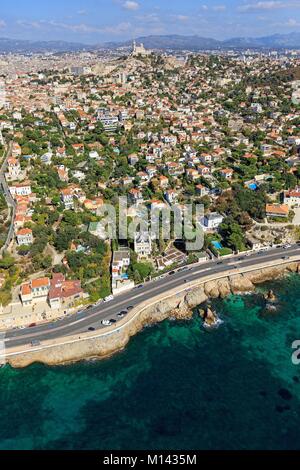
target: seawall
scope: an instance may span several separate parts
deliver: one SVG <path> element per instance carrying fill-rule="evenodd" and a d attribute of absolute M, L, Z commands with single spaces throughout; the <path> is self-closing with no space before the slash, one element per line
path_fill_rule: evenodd
<path fill-rule="evenodd" d="M 192 309 L 204 302 L 209 298 L 224 298 L 229 295 L 254 291 L 256 285 L 266 281 L 280 278 L 289 273 L 300 273 L 300 259 L 292 262 L 281 263 L 275 266 L 261 267 L 257 269 L 250 269 L 246 272 L 233 273 L 229 272 L 215 277 L 207 276 L 184 286 L 181 291 L 176 290 L 166 293 L 164 298 L 154 298 L 151 305 L 142 304 L 137 307 L 115 327 L 110 327 L 94 333 L 85 333 L 80 336 L 73 336 L 53 341 L 44 341 L 39 348 L 32 348 L 28 345 L 11 350 L 7 348 L 5 360 L 13 367 L 22 368 L 36 362 L 52 365 L 74 362 L 90 358 L 105 358 L 125 348 L 131 337 L 141 331 L 145 326 L 161 322 L 168 318 L 187 319 L 192 318 Z"/>

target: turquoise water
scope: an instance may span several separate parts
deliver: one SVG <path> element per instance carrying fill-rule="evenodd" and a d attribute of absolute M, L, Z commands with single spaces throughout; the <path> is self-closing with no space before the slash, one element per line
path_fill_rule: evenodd
<path fill-rule="evenodd" d="M 291 343 L 300 337 L 300 277 L 295 275 L 285 280 L 264 286 L 263 291 L 272 286 L 278 296 L 279 304 L 277 312 L 267 312 L 262 295 L 232 296 L 224 301 L 218 300 L 212 303 L 224 321 L 217 331 L 206 331 L 201 328 L 201 320 L 196 317 L 190 322 L 166 322 L 145 330 L 131 341 L 125 351 L 108 360 L 97 362 L 86 362 L 70 366 L 51 368 L 36 364 L 24 370 L 13 370 L 8 367 L 0 370 L 0 449 L 7 449 L 183 449 L 300 449 L 300 367 L 291 363 Z"/>
<path fill-rule="evenodd" d="M 216 249 L 222 249 L 222 246 L 220 242 L 218 241 L 213 241 L 211 242 Z"/>

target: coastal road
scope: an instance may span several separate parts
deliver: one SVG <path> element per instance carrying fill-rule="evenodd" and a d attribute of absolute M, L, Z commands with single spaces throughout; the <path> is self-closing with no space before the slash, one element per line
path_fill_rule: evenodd
<path fill-rule="evenodd" d="M 199 280 L 203 277 L 214 274 L 219 275 L 229 270 L 249 268 L 266 263 L 280 261 L 284 258 L 288 263 L 288 258 L 294 256 L 299 256 L 300 261 L 300 245 L 294 245 L 289 248 L 284 249 L 283 247 L 271 249 L 267 251 L 245 255 L 242 254 L 222 260 L 216 260 L 183 268 L 175 273 L 165 275 L 161 278 L 149 282 L 142 286 L 117 296 L 114 300 L 108 303 L 103 303 L 58 321 L 20 330 L 7 331 L 5 335 L 5 341 L 7 348 L 20 346 L 30 344 L 32 340 L 37 340 L 41 342 L 47 340 L 52 340 L 77 334 L 86 333 L 91 327 L 98 331 L 105 327 L 100 323 L 104 320 L 117 319 L 117 315 L 120 311 L 125 310 L 130 306 L 135 307 L 148 300 L 150 302 L 155 297 L 177 288 L 181 288 L 187 283 Z"/>

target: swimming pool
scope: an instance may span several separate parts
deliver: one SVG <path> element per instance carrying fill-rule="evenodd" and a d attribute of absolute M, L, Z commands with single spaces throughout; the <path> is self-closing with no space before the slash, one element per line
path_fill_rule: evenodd
<path fill-rule="evenodd" d="M 222 249 L 222 246 L 220 242 L 218 241 L 213 241 L 211 242 L 214 247 L 219 250 L 220 249 Z"/>

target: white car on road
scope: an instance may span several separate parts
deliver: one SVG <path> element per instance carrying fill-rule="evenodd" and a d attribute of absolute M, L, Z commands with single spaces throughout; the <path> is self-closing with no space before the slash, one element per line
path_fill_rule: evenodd
<path fill-rule="evenodd" d="M 106 326 L 110 326 L 112 324 L 110 320 L 103 320 L 102 323 L 102 325 Z"/>
<path fill-rule="evenodd" d="M 104 299 L 104 302 L 110 302 L 110 301 L 114 300 L 114 296 L 112 295 L 109 296 Z"/>

